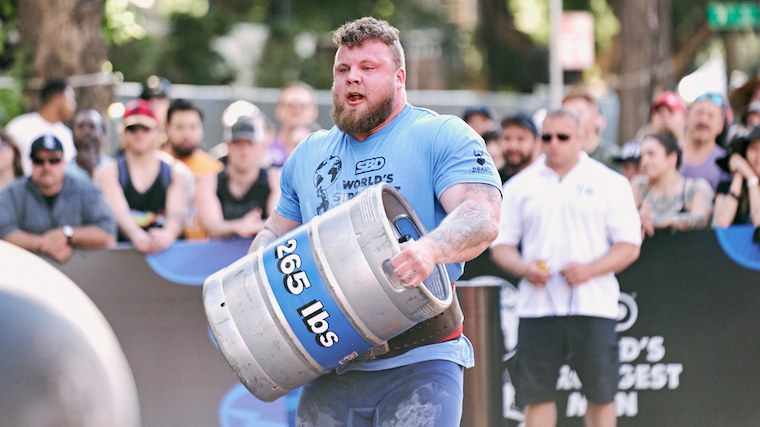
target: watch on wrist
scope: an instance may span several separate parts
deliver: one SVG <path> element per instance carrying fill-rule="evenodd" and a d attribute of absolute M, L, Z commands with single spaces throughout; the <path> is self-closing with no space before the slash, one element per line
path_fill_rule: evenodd
<path fill-rule="evenodd" d="M 746 180 L 748 189 L 750 187 L 757 186 L 760 181 L 760 179 L 756 176 L 752 176 Z"/>
<path fill-rule="evenodd" d="M 67 237 L 67 241 L 70 246 L 72 245 L 72 239 L 74 232 L 73 228 L 72 227 L 68 225 L 64 225 L 62 228 L 63 235 Z"/>

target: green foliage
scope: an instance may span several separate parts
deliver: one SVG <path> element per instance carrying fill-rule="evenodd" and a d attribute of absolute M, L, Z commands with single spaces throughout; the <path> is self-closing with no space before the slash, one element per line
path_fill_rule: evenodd
<path fill-rule="evenodd" d="M 234 80 L 235 73 L 218 53 L 211 48 L 211 41 L 214 37 L 224 35 L 229 31 L 231 22 L 226 14 L 220 13 L 212 13 L 199 18 L 184 14 L 173 14 L 170 20 L 171 29 L 168 36 L 168 43 L 160 61 L 161 67 L 159 73 L 175 83 L 195 84 L 200 85 L 228 84 Z"/>
<path fill-rule="evenodd" d="M 164 37 L 147 37 L 141 40 L 135 40 L 120 46 L 112 46 L 108 59 L 113 63 L 114 69 L 122 72 L 126 81 L 143 81 L 149 76 L 154 74 L 168 78 L 172 83 L 207 85 L 221 85 L 230 83 L 235 77 L 234 72 L 219 54 L 210 47 L 213 38 L 227 33 L 232 23 L 229 14 L 214 11 L 201 17 L 196 17 L 183 13 L 177 13 L 170 16 L 170 32 Z"/>
<path fill-rule="evenodd" d="M 143 17 L 130 4 L 129 0 L 104 0 L 104 15 L 103 32 L 104 40 L 107 45 L 123 45 L 133 40 L 143 39 L 147 33 L 142 25 Z"/>
<path fill-rule="evenodd" d="M 27 82 L 31 74 L 31 59 L 33 56 L 33 49 L 29 48 L 25 49 L 18 48 L 15 52 L 15 61 L 11 69 L 7 72 L 6 77 L 10 77 L 11 84 L 0 89 L 0 125 L 4 126 L 13 118 L 26 112 L 27 103 L 24 97 L 25 86 L 23 88 L 23 82 Z"/>
<path fill-rule="evenodd" d="M 265 21 L 269 23 L 271 32 L 256 72 L 256 85 L 263 87 L 281 87 L 296 79 L 306 82 L 318 89 L 329 89 L 332 83 L 332 65 L 336 48 L 331 41 L 331 31 L 346 22 L 366 16 L 373 16 L 387 21 L 401 30 L 403 38 L 407 30 L 422 28 L 436 28 L 441 30 L 450 46 L 455 46 L 455 31 L 452 25 L 446 23 L 446 18 L 435 8 L 427 9 L 420 6 L 420 2 L 392 0 L 365 0 L 349 2 L 338 0 L 328 0 L 317 2 L 306 0 L 292 0 L 291 14 L 285 17 L 271 2 L 262 1 L 250 9 L 260 15 L 264 6 L 268 6 L 265 14 Z M 305 33 L 318 34 L 318 42 L 314 55 L 303 58 L 296 53 L 295 41 L 298 36 Z"/>

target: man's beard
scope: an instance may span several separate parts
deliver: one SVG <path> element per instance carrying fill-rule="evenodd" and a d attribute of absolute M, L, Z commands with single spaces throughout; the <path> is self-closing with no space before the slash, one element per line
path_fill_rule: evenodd
<path fill-rule="evenodd" d="M 511 160 L 506 155 L 506 164 L 509 169 L 514 170 L 520 169 L 530 163 L 531 159 L 531 155 L 523 156 L 522 153 L 518 153 L 519 157 L 518 161 Z"/>
<path fill-rule="evenodd" d="M 186 158 L 193 154 L 197 147 L 180 145 L 175 145 L 177 146 L 172 146 L 172 149 L 175 155 L 179 158 Z"/>
<path fill-rule="evenodd" d="M 379 126 L 389 117 L 393 110 L 395 102 L 395 92 L 391 91 L 389 95 L 384 97 L 381 102 L 375 105 L 369 105 L 369 98 L 365 97 L 369 107 L 367 112 L 364 116 L 360 116 L 356 111 L 347 110 L 337 98 L 335 92 L 333 95 L 333 108 L 330 113 L 334 122 L 339 129 L 348 134 L 354 136 L 367 133 Z"/>

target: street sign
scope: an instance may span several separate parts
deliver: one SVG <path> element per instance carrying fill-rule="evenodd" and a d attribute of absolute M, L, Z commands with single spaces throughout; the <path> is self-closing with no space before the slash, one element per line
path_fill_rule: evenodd
<path fill-rule="evenodd" d="M 560 25 L 560 29 L 559 50 L 561 62 L 565 70 L 582 70 L 594 64 L 595 60 L 594 33 L 594 23 L 593 16 L 590 12 L 582 11 L 568 11 L 563 13 Z"/>
<path fill-rule="evenodd" d="M 752 28 L 757 26 L 760 22 L 760 10 L 757 2 L 737 2 L 733 3 L 708 3 L 707 16 L 708 23 L 712 29 L 733 29 Z"/>

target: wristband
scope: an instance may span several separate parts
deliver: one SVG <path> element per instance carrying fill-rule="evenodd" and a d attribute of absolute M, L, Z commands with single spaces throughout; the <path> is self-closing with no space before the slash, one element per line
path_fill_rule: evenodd
<path fill-rule="evenodd" d="M 740 196 L 737 195 L 730 191 L 727 194 L 731 197 L 735 199 L 736 201 L 740 201 Z"/>
<path fill-rule="evenodd" d="M 752 176 L 746 180 L 747 185 L 748 189 L 750 187 L 757 186 L 760 182 L 760 178 L 759 180 L 758 176 Z"/>

